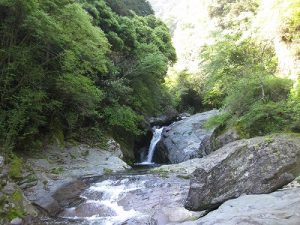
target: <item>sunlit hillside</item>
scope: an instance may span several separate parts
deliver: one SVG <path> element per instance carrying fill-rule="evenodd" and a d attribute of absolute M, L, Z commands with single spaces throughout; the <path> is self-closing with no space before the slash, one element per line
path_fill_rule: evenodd
<path fill-rule="evenodd" d="M 253 37 L 257 39 L 267 40 L 273 44 L 279 61 L 278 69 L 280 74 L 287 76 L 295 80 L 300 70 L 299 55 L 297 58 L 297 52 L 299 48 L 299 38 L 293 41 L 284 42 L 282 39 L 282 33 L 286 29 L 285 26 L 289 23 L 291 16 L 299 11 L 299 3 L 294 0 L 268 0 L 254 1 L 257 5 L 257 10 L 253 11 L 242 4 L 247 5 L 250 1 L 242 2 L 234 8 L 229 12 L 223 13 L 227 10 L 220 10 L 220 2 L 224 3 L 227 1 L 189 0 L 149 0 L 157 16 L 167 23 L 171 31 L 173 38 L 173 42 L 178 54 L 178 61 L 174 68 L 178 71 L 185 69 L 192 73 L 198 72 L 201 60 L 200 51 L 202 46 L 211 41 L 211 37 L 212 31 L 216 31 L 216 23 L 223 23 L 222 24 L 230 23 L 235 25 L 234 29 L 237 30 L 235 26 L 240 26 L 238 30 L 244 32 L 244 35 Z M 212 6 L 219 9 L 215 11 L 213 17 L 219 17 L 218 19 L 209 17 L 209 8 Z M 227 27 L 222 33 L 229 33 L 233 30 Z M 227 0 L 228 4 L 234 4 Z"/>
<path fill-rule="evenodd" d="M 279 74 L 286 76 L 294 80 L 298 79 L 298 75 L 300 72 L 300 37 L 295 34 L 297 34 L 296 30 L 300 28 L 299 27 L 292 31 L 290 27 L 295 21 L 300 14 L 300 1 L 290 0 L 263 0 L 257 14 L 256 18 L 254 19 L 252 29 L 259 31 L 258 33 L 259 37 L 271 41 L 274 45 L 279 64 L 278 66 Z"/>
<path fill-rule="evenodd" d="M 157 16 L 161 18 L 165 22 L 166 22 L 170 29 L 173 37 L 173 42 L 177 52 L 178 57 L 178 61 L 174 68 L 177 70 L 182 70 L 187 69 L 191 72 L 197 72 L 199 67 L 199 49 L 205 44 L 209 42 L 209 33 L 214 26 L 208 15 L 208 5 L 209 1 L 205 0 L 201 0 L 197 1 L 193 0 L 149 0 Z"/>

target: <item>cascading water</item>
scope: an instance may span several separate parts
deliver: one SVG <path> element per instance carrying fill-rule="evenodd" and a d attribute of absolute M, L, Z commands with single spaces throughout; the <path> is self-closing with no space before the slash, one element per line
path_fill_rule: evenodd
<path fill-rule="evenodd" d="M 164 127 L 160 128 L 155 128 L 154 126 L 153 131 L 153 136 L 151 141 L 150 144 L 147 157 L 145 161 L 140 163 L 136 163 L 135 165 L 150 165 L 155 164 L 151 161 L 153 161 L 153 158 L 157 143 L 160 141 Z"/>
<path fill-rule="evenodd" d="M 153 136 L 153 137 L 151 141 L 148 153 L 147 160 L 146 159 L 145 163 L 150 163 L 148 164 L 152 163 L 153 157 L 157 143 L 160 141 L 162 133 L 164 127 L 156 129 L 154 129 Z"/>

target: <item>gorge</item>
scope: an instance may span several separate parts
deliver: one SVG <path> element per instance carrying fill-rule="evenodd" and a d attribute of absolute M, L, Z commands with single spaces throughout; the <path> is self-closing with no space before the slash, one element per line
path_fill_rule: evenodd
<path fill-rule="evenodd" d="M 298 0 L 213 0 L 70 0 L 4 0 L 0 4 L 0 225 L 210 225 L 300 225 L 300 90 L 299 75 L 300 5 Z"/>

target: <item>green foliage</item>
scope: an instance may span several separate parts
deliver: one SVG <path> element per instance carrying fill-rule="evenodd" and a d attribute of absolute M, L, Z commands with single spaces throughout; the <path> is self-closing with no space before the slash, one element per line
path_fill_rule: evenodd
<path fill-rule="evenodd" d="M 11 159 L 9 171 L 8 173 L 10 177 L 14 179 L 18 179 L 18 178 L 22 177 L 22 159 L 21 159 L 15 155 L 13 155 L 12 159 Z"/>
<path fill-rule="evenodd" d="M 290 47 L 293 52 L 298 58 L 299 60 L 300 56 L 300 46 L 299 42 L 300 38 L 300 2 L 297 0 L 290 0 L 286 1 L 278 0 L 278 3 L 279 13 L 282 21 L 281 26 L 281 38 L 284 42 L 288 43 Z"/>
<path fill-rule="evenodd" d="M 69 117 L 68 121 L 72 120 L 77 126 L 82 126 L 84 119 L 75 121 L 74 115 L 89 115 L 95 107 L 96 97 L 100 100 L 103 95 L 93 83 L 99 81 L 100 76 L 107 72 L 107 63 L 108 43 L 102 31 L 92 25 L 88 16 L 78 3 L 67 1 L 46 1 L 41 2 L 31 1 L 13 1 L 0 3 L 1 24 L 0 29 L 1 41 L 1 62 L 0 69 L 2 76 L 0 82 L 0 98 L 1 111 L 0 130 L 7 130 L 0 133 L 0 145 L 9 146 L 22 149 L 32 145 L 33 141 L 40 139 L 42 135 L 51 132 L 51 124 L 55 122 L 64 125 L 66 120 L 65 115 Z M 61 129 L 69 130 L 65 127 L 61 126 Z M 74 114 L 71 120 L 70 118 L 70 114 Z M 76 102 L 72 102 L 75 98 Z"/>
<path fill-rule="evenodd" d="M 102 91 L 97 88 L 90 78 L 80 75 L 75 76 L 71 74 L 67 74 L 62 76 L 57 79 L 57 88 L 63 102 L 66 107 L 71 107 L 74 111 L 79 112 L 84 115 L 88 115 L 88 113 L 92 113 L 96 108 L 98 103 L 103 99 L 103 95 Z M 75 116 L 73 113 L 69 116 L 74 118 L 70 118 L 71 121 L 75 119 L 76 120 Z"/>
<path fill-rule="evenodd" d="M 113 11 L 122 16 L 130 16 L 131 14 L 131 9 L 135 13 L 140 16 L 146 16 L 152 14 L 154 14 L 154 12 L 151 7 L 148 1 L 144 0 L 105 0 L 107 4 L 111 7 Z"/>
<path fill-rule="evenodd" d="M 206 78 L 204 92 L 204 103 L 212 107 L 222 107 L 224 100 L 231 92 L 235 90 L 236 84 L 243 82 L 248 83 L 254 81 L 258 83 L 263 80 L 264 76 L 275 73 L 277 66 L 277 61 L 273 49 L 267 44 L 256 43 L 250 39 L 240 39 L 240 35 L 227 35 L 214 44 L 205 47 L 202 52 L 203 62 L 203 73 Z"/>
<path fill-rule="evenodd" d="M 124 106 L 114 106 L 112 107 L 107 107 L 105 110 L 105 114 L 107 118 L 108 116 L 108 122 L 110 127 L 116 127 L 121 128 L 136 135 L 140 134 L 141 131 L 138 129 L 137 125 L 139 121 L 141 121 L 142 118 L 135 113 L 131 108 Z"/>
<path fill-rule="evenodd" d="M 246 78 L 241 79 L 235 84 L 234 89 L 231 89 L 228 96 L 225 100 L 226 109 L 237 116 L 244 115 L 246 112 L 251 111 L 251 107 L 256 104 L 260 102 L 263 104 L 270 102 L 279 102 L 287 99 L 291 88 L 292 84 L 291 80 L 279 78 L 272 76 L 266 76 L 260 79 Z"/>
<path fill-rule="evenodd" d="M 229 120 L 231 116 L 230 113 L 226 112 L 224 112 L 222 113 L 217 115 L 208 120 L 205 124 L 205 126 L 207 129 L 211 129 L 211 128 L 219 126 L 223 127 L 227 125 L 228 121 Z"/>
<path fill-rule="evenodd" d="M 62 173 L 64 170 L 62 167 L 55 167 L 53 168 L 52 168 L 50 172 L 53 174 L 57 174 L 57 175 Z"/>
<path fill-rule="evenodd" d="M 299 78 L 297 82 L 297 83 L 291 92 L 292 92 L 291 96 L 288 103 L 286 111 L 287 110 L 289 110 L 290 115 L 291 119 L 289 128 L 294 132 L 300 132 L 300 87 Z"/>
<path fill-rule="evenodd" d="M 29 149 L 42 147 L 43 142 L 55 142 L 63 144 L 65 138 L 91 142 L 104 140 L 103 130 L 116 127 L 121 130 L 135 135 L 139 134 L 138 124 L 142 119 L 138 114 L 144 115 L 161 112 L 165 107 L 170 98 L 163 85 L 163 81 L 168 65 L 176 62 L 176 54 L 171 42 L 169 31 L 166 25 L 152 15 L 153 11 L 147 1 L 128 0 L 124 1 L 112 0 L 83 0 L 73 1 L 67 0 L 19 1 L 8 1 L 0 1 L 0 118 L 0 148 L 8 150 L 13 149 Z"/>
<path fill-rule="evenodd" d="M 167 87 L 169 88 L 170 92 L 173 97 L 178 111 L 183 112 L 188 112 L 193 113 L 205 110 L 203 103 L 202 93 L 203 85 L 203 81 L 199 75 L 200 74 L 192 74 L 185 70 L 180 72 L 172 71 L 166 79 Z"/>
<path fill-rule="evenodd" d="M 257 135 L 263 135 L 274 132 L 290 129 L 290 122 L 295 118 L 289 97 L 293 83 L 290 79 L 280 78 L 275 76 L 277 65 L 274 52 L 269 45 L 255 42 L 249 38 L 243 39 L 238 35 L 228 35 L 214 44 L 206 47 L 203 51 L 204 62 L 203 73 L 205 74 L 204 103 L 212 107 L 223 107 L 225 112 L 224 114 L 214 117 L 208 122 L 207 126 L 221 125 L 238 127 L 240 133 L 247 137 L 251 137 Z"/>
<path fill-rule="evenodd" d="M 237 123 L 240 130 L 245 134 L 250 135 L 248 136 L 262 135 L 271 133 L 281 131 L 285 129 L 289 122 L 290 117 L 286 114 L 285 107 L 286 107 L 285 102 L 269 102 L 265 103 L 260 101 L 261 102 L 254 103 L 251 107 L 244 115 L 239 118 Z"/>

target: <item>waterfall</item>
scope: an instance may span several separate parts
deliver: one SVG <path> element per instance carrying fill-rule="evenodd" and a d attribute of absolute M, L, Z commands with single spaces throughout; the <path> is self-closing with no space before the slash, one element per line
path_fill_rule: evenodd
<path fill-rule="evenodd" d="M 163 127 L 158 129 L 154 128 L 153 136 L 151 141 L 148 153 L 147 160 L 144 162 L 148 163 L 152 163 L 152 161 L 155 150 L 157 143 L 160 141 L 163 129 Z"/>
<path fill-rule="evenodd" d="M 152 161 L 155 150 L 157 143 L 160 141 L 163 129 L 163 127 L 158 129 L 155 128 L 154 130 L 152 139 L 150 145 L 148 153 L 147 160 L 146 159 L 145 163 L 152 163 Z"/>

